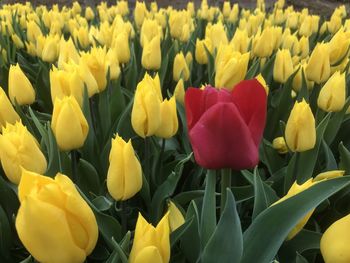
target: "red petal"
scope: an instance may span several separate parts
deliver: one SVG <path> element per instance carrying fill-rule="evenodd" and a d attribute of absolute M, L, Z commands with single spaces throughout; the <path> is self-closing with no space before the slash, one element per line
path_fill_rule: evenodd
<path fill-rule="evenodd" d="M 197 88 L 188 88 L 185 94 L 185 107 L 187 123 L 188 129 L 190 130 L 196 122 L 197 122 L 201 115 L 201 106 L 202 102 L 203 90 L 201 90 Z"/>
<path fill-rule="evenodd" d="M 236 85 L 232 92 L 232 97 L 233 101 L 237 107 L 249 129 L 252 135 L 252 137 L 256 145 L 258 146 L 261 140 L 263 133 L 266 121 L 267 99 L 266 93 L 263 87 L 255 78 L 251 80 L 246 80 L 242 81 Z"/>
<path fill-rule="evenodd" d="M 254 167 L 259 162 L 258 148 L 252 139 L 251 134 L 248 128 L 235 105 L 232 103 L 217 103 L 204 113 L 203 115 L 189 132 L 189 136 L 197 163 L 202 166 L 209 169 L 230 168 L 237 170 Z"/>

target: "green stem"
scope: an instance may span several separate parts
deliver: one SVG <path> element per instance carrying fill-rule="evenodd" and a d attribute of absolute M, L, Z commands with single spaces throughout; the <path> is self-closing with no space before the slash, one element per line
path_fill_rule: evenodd
<path fill-rule="evenodd" d="M 72 150 L 71 153 L 71 159 L 72 175 L 72 181 L 76 183 L 77 183 L 77 171 L 78 155 L 77 150 Z"/>
<path fill-rule="evenodd" d="M 216 170 L 208 170 L 206 176 L 206 181 L 205 190 L 202 207 L 201 222 L 201 245 L 203 249 L 209 240 L 212 234 L 214 233 L 216 225 L 216 198 L 215 194 L 216 184 Z"/>
<path fill-rule="evenodd" d="M 145 136 L 144 144 L 145 148 L 144 155 L 145 168 L 144 173 L 147 180 L 149 183 L 150 175 L 150 142 L 150 138 L 146 137 Z"/>
<path fill-rule="evenodd" d="M 223 212 L 225 207 L 227 195 L 226 189 L 231 187 L 231 169 L 222 169 L 221 172 L 221 198 L 220 207 L 221 215 Z"/>
<path fill-rule="evenodd" d="M 126 233 L 127 231 L 127 222 L 126 207 L 125 202 L 127 201 L 121 201 L 120 203 L 121 219 L 123 233 Z"/>
<path fill-rule="evenodd" d="M 293 170 L 293 179 L 291 183 L 293 184 L 295 180 L 296 181 L 299 183 L 297 184 L 301 183 L 298 181 L 298 174 L 299 172 L 298 165 L 299 167 L 298 163 L 299 165 L 300 154 L 299 152 L 295 152 L 295 154 L 296 156 L 294 165 Z"/>

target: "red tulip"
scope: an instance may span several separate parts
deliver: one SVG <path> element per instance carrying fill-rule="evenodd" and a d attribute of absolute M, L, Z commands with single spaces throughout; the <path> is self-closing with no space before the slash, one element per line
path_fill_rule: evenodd
<path fill-rule="evenodd" d="M 210 169 L 214 169 L 229 168 L 239 170 L 253 167 L 259 163 L 259 154 L 258 150 L 265 126 L 266 118 L 267 97 L 264 88 L 255 78 L 251 80 L 245 80 L 237 84 L 231 92 L 225 89 L 218 89 L 208 86 L 203 90 L 196 88 L 190 88 L 186 91 L 185 100 L 186 115 L 190 141 L 193 149 L 196 162 L 203 167 Z"/>

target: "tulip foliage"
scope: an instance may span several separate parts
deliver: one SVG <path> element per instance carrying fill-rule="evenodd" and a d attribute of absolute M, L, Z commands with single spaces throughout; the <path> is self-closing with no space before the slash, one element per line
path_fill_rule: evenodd
<path fill-rule="evenodd" d="M 159 8 L 156 2 L 148 3 L 137 1 L 134 7 L 126 1 L 120 0 L 111 5 L 102 2 L 96 6 L 82 6 L 76 1 L 70 6 L 34 6 L 29 2 L 25 4 L 1 5 L 0 12 L 0 262 L 115 263 L 221 262 L 225 263 L 316 262 L 337 263 L 350 262 L 349 242 L 350 216 L 350 98 L 350 21 L 345 5 L 334 8 L 330 17 L 321 17 L 305 9 L 298 11 L 281 0 L 270 5 L 262 0 L 257 0 L 256 9 L 246 9 L 229 1 L 211 6 L 204 0 L 198 5 L 188 1 L 185 9 Z"/>

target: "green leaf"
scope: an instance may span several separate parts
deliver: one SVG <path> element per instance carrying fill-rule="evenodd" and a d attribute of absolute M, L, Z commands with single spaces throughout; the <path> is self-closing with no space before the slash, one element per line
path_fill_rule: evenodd
<path fill-rule="evenodd" d="M 216 263 L 220 258 L 220 262 L 224 263 L 239 262 L 242 256 L 243 250 L 243 240 L 240 219 L 237 212 L 234 197 L 230 189 L 226 189 L 227 193 L 226 204 L 224 210 L 217 226 L 214 233 L 211 237 L 203 251 L 201 258 L 201 262 L 206 263 Z"/>
<path fill-rule="evenodd" d="M 216 198 L 215 194 L 216 182 L 216 170 L 207 170 L 206 180 L 205 185 L 205 191 L 203 199 L 201 218 L 200 226 L 201 240 L 201 247 L 204 248 L 215 230 L 216 226 Z"/>
<path fill-rule="evenodd" d="M 165 200 L 174 193 L 175 190 L 178 182 L 182 174 L 184 164 L 190 160 L 192 156 L 192 154 L 190 154 L 180 161 L 176 166 L 173 172 L 170 174 L 165 182 L 159 186 L 154 194 L 151 205 L 151 215 L 152 221 L 153 223 L 157 223 L 161 217 L 164 208 Z"/>
<path fill-rule="evenodd" d="M 343 177 L 319 182 L 308 189 L 286 200 L 268 208 L 260 214 L 252 223 L 244 233 L 244 248 L 243 257 L 241 263 L 249 263 L 253 262 L 268 263 L 272 261 L 288 234 L 293 228 L 309 211 L 313 209 L 326 199 L 346 186 L 350 184 L 350 177 Z"/>
<path fill-rule="evenodd" d="M 174 231 L 171 233 L 170 238 L 170 242 L 172 248 L 180 239 L 186 232 L 191 226 L 191 225 L 193 222 L 193 218 L 188 219 L 190 220 L 186 220 L 184 224 L 183 224 Z"/>
<path fill-rule="evenodd" d="M 350 174 L 350 151 L 346 148 L 342 142 L 341 141 L 338 148 L 340 156 L 340 163 L 339 168 L 345 170 L 345 174 Z"/>
<path fill-rule="evenodd" d="M 261 179 L 257 167 L 254 171 L 254 205 L 252 217 L 253 220 L 263 211 L 266 209 L 273 203 L 278 199 L 276 194 L 272 188 L 268 185 L 264 183 Z"/>
<path fill-rule="evenodd" d="M 308 262 L 301 254 L 297 253 L 296 254 L 296 261 L 294 262 L 299 263 L 308 263 Z"/>
<path fill-rule="evenodd" d="M 200 251 L 200 245 L 199 222 L 199 214 L 198 209 L 196 204 L 193 200 L 190 204 L 186 214 L 185 221 L 189 221 L 192 217 L 194 222 L 190 225 L 188 230 L 182 235 L 181 240 L 181 248 L 186 257 L 187 261 L 191 263 L 196 263 L 199 257 Z"/>
<path fill-rule="evenodd" d="M 100 190 L 100 185 L 99 176 L 94 166 L 87 161 L 83 159 L 79 159 L 79 160 L 77 168 L 77 183 L 80 188 L 87 194 L 90 193 L 99 194 Z"/>
<path fill-rule="evenodd" d="M 12 244 L 12 240 L 11 227 L 7 216 L 3 208 L 0 205 L 0 259 L 2 259 L 2 261 L 10 261 L 10 251 Z"/>

